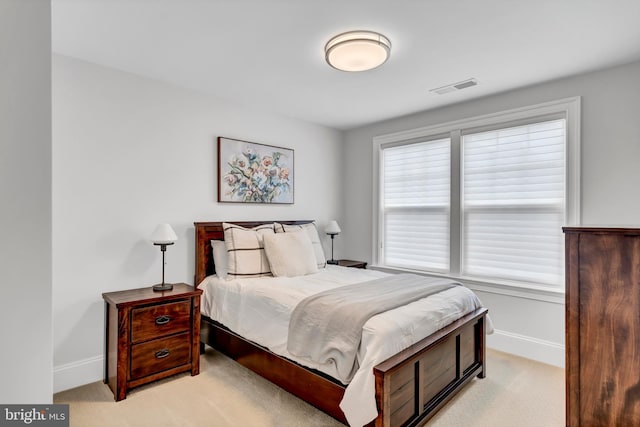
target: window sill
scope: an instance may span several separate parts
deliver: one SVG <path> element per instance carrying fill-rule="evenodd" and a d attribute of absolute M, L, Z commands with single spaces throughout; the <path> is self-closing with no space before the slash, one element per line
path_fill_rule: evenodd
<path fill-rule="evenodd" d="M 556 289 L 548 287 L 532 285 L 530 286 L 506 282 L 488 282 L 481 279 L 477 279 L 468 277 L 455 276 L 447 274 L 429 273 L 423 271 L 384 266 L 372 264 L 370 268 L 376 270 L 392 273 L 411 273 L 431 277 L 435 277 L 448 278 L 460 282 L 472 290 L 529 299 L 565 305 L 565 296 L 564 289 Z"/>

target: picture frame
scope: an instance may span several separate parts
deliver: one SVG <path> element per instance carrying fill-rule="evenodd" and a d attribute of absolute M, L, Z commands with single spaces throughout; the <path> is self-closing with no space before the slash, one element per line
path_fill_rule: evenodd
<path fill-rule="evenodd" d="M 218 172 L 218 202 L 231 203 L 294 204 L 294 150 L 286 148 L 223 137 L 218 137 L 217 142 Z"/>

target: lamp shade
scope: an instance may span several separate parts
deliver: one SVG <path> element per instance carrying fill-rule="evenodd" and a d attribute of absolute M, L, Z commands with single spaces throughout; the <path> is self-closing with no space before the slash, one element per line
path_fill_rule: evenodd
<path fill-rule="evenodd" d="M 337 69 L 343 71 L 354 72 L 370 70 L 379 66 L 386 62 L 390 54 L 391 44 L 388 38 L 383 35 L 376 32 L 368 31 L 351 31 L 334 36 L 325 46 L 325 58 L 328 64 Z"/>
<path fill-rule="evenodd" d="M 331 220 L 328 224 L 325 230 L 326 234 L 333 235 L 338 234 L 342 231 L 341 230 L 338 224 L 335 220 Z"/>
<path fill-rule="evenodd" d="M 151 236 L 151 241 L 155 244 L 169 244 L 173 243 L 178 240 L 177 236 L 172 228 L 169 224 L 163 223 L 165 224 L 159 224 L 153 232 Z"/>

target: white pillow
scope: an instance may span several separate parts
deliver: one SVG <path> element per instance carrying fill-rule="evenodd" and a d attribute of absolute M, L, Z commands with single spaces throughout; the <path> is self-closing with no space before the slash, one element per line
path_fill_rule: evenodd
<path fill-rule="evenodd" d="M 226 279 L 227 275 L 228 258 L 228 254 L 226 246 L 225 241 L 221 240 L 211 240 L 212 249 L 213 253 L 213 257 L 215 272 L 218 278 L 222 279 Z"/>
<path fill-rule="evenodd" d="M 300 232 L 292 232 L 273 234 L 264 236 L 264 245 L 271 269 L 272 274 L 277 277 L 280 276 L 291 277 L 300 276 L 317 272 L 318 270 L 312 244 L 306 232 L 298 231 Z"/>
<path fill-rule="evenodd" d="M 274 234 L 273 225 L 271 224 L 260 225 L 251 229 L 245 228 L 235 224 L 227 223 L 223 223 L 225 243 L 228 254 L 227 275 L 229 278 L 271 276 L 270 267 L 264 249 L 263 237 L 270 234 Z"/>
<path fill-rule="evenodd" d="M 315 223 L 311 223 L 299 225 L 291 225 L 276 223 L 274 225 L 276 233 L 294 232 L 297 231 L 304 230 L 309 237 L 312 244 L 318 269 L 325 268 L 326 266 L 326 260 L 322 245 L 319 237 Z"/>

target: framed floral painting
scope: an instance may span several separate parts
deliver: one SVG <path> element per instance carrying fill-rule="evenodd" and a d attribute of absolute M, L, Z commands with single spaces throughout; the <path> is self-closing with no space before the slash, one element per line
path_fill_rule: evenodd
<path fill-rule="evenodd" d="M 238 140 L 224 137 L 218 137 L 218 202 L 292 204 L 294 200 L 294 151 L 290 149 Z"/>

